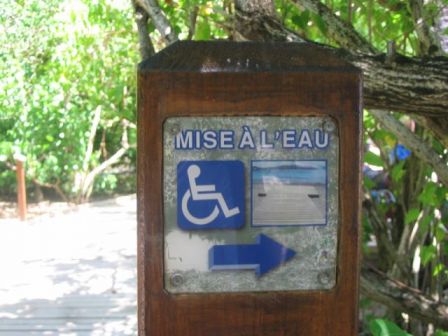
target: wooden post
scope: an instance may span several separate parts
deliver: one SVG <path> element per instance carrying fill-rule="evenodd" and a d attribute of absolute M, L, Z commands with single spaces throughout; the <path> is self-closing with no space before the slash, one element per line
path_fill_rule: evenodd
<path fill-rule="evenodd" d="M 25 169 L 24 167 L 26 159 L 23 155 L 16 155 L 14 156 L 16 163 L 16 167 L 17 189 L 18 213 L 19 218 L 23 221 L 26 220 L 27 214 L 27 205 L 26 192 L 25 173 Z"/>
<path fill-rule="evenodd" d="M 139 336 L 355 336 L 358 332 L 358 309 L 360 225 L 361 136 L 362 132 L 361 71 L 338 58 L 330 50 L 314 45 L 294 43 L 240 43 L 220 42 L 178 42 L 140 64 L 138 78 L 138 280 Z"/>

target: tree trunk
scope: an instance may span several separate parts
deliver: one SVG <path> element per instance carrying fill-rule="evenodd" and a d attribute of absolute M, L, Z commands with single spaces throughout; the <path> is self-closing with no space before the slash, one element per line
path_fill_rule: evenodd
<path fill-rule="evenodd" d="M 428 117 L 442 128 L 439 133 L 446 140 L 448 136 L 448 58 L 440 57 L 424 59 L 418 58 L 411 58 L 399 55 L 392 55 L 381 54 L 373 55 L 365 49 L 363 53 L 353 52 L 342 48 L 338 49 L 326 46 L 340 57 L 363 70 L 364 78 L 364 106 L 367 108 L 382 109 L 414 114 Z M 269 41 L 305 41 L 302 37 L 284 27 L 275 15 L 268 15 L 269 11 L 258 9 L 254 6 L 246 5 L 252 1 L 247 1 L 243 11 L 236 5 L 237 13 L 236 34 L 248 40 Z M 356 37 L 346 39 L 353 42 Z M 348 36 L 350 32 L 346 31 L 343 36 Z M 357 35 L 356 31 L 352 31 L 351 35 Z M 359 44 L 365 43 L 358 38 Z M 339 29 L 348 29 L 346 25 Z M 237 4 L 242 1 L 236 1 Z"/>
<path fill-rule="evenodd" d="M 361 287 L 362 293 L 371 299 L 393 308 L 398 311 L 405 312 L 411 316 L 427 323 L 431 323 L 442 329 L 448 330 L 448 306 L 439 302 L 437 302 L 427 297 L 417 290 L 392 279 L 386 275 L 372 268 L 363 267 L 362 271 L 361 282 Z"/>

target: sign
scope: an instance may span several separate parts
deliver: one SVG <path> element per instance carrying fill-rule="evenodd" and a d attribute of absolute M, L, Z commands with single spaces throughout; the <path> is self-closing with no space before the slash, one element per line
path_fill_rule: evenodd
<path fill-rule="evenodd" d="M 209 269 L 213 271 L 216 270 L 232 270 L 255 269 L 257 277 L 261 276 L 295 256 L 296 252 L 281 245 L 264 234 L 260 234 L 255 244 L 243 245 L 214 245 L 209 251 Z"/>
<path fill-rule="evenodd" d="M 189 118 L 168 118 L 164 124 L 164 141 L 165 289 L 173 293 L 304 290 L 331 289 L 336 281 L 338 182 L 338 132 L 332 118 L 300 117 L 193 117 Z"/>
<path fill-rule="evenodd" d="M 177 164 L 177 221 L 180 228 L 186 230 L 234 229 L 237 229 L 243 226 L 245 221 L 245 210 L 244 167 L 242 161 L 182 161 Z"/>
<path fill-rule="evenodd" d="M 249 42 L 216 41 L 212 42 L 182 41 L 174 43 L 140 64 L 138 72 L 137 182 L 138 208 L 138 330 L 141 336 L 177 336 L 192 335 L 239 336 L 243 335 L 354 336 L 358 333 L 358 311 L 361 190 L 362 72 L 337 57 L 331 50 L 307 43 Z"/>

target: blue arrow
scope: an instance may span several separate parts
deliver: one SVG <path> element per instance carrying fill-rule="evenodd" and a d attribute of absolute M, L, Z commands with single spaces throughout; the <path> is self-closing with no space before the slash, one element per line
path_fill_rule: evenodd
<path fill-rule="evenodd" d="M 296 255 L 295 251 L 284 246 L 274 240 L 263 234 L 257 236 L 256 244 L 240 245 L 215 245 L 209 249 L 209 269 L 213 271 L 218 270 L 232 270 L 255 269 L 257 277 L 260 277 L 281 264 L 284 263 Z"/>

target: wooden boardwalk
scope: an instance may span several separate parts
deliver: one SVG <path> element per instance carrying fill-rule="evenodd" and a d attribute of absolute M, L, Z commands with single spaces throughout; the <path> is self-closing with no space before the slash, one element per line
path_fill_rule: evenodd
<path fill-rule="evenodd" d="M 39 217 L 24 223 L 14 220 L 0 219 L 0 336 L 37 335 L 118 335 L 137 335 L 136 300 L 136 230 L 135 197 L 130 196 L 89 205 L 84 205 L 73 211 L 52 217 Z"/>
<path fill-rule="evenodd" d="M 253 208 L 253 225 L 308 225 L 325 224 L 326 219 L 325 214 L 326 200 L 325 188 L 321 186 L 303 185 L 269 184 L 264 185 L 258 184 L 254 184 L 252 192 Z"/>

